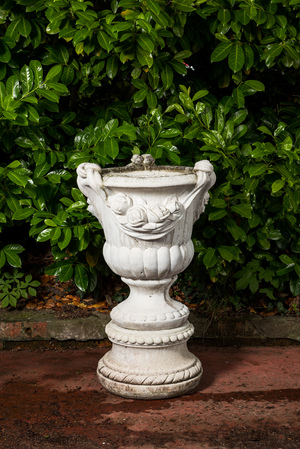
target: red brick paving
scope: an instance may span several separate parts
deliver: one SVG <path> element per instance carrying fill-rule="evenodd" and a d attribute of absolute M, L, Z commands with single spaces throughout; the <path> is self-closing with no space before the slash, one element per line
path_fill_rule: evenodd
<path fill-rule="evenodd" d="M 190 394 L 178 398 L 150 401 L 124 399 L 108 393 L 98 383 L 95 372 L 98 360 L 108 349 L 37 351 L 0 351 L 0 449 L 22 448 L 27 449 L 94 449 L 102 447 L 110 449 L 175 449 L 179 448 L 192 449 L 221 448 L 300 449 L 300 347 L 210 348 L 195 344 L 189 348 L 201 359 L 204 369 L 204 377 L 198 389 Z"/>

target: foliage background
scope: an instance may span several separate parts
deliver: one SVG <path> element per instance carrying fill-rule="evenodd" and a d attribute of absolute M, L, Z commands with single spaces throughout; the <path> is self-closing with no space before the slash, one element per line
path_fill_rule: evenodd
<path fill-rule="evenodd" d="M 8 0 L 0 3 L 0 134 L 1 138 L 0 183 L 0 223 L 1 227 L 0 266 L 3 284 L 14 268 L 19 268 L 33 240 L 50 243 L 55 262 L 46 271 L 65 281 L 73 278 L 81 291 L 92 292 L 100 284 L 96 273 L 107 270 L 102 258 L 103 235 L 99 223 L 87 212 L 85 199 L 76 186 L 75 168 L 83 161 L 97 162 L 103 166 L 127 164 L 134 153 L 151 153 L 159 164 L 193 165 L 196 161 L 207 158 L 213 163 L 217 176 L 210 203 L 194 230 L 195 256 L 191 269 L 185 274 L 185 282 L 196 289 L 209 287 L 235 305 L 250 304 L 257 295 L 268 297 L 270 309 L 276 307 L 283 312 L 282 293 L 300 294 L 299 162 L 300 145 L 299 76 L 300 58 L 299 0 L 197 0 L 158 0 L 82 1 Z M 14 305 L 22 292 L 14 295 L 8 290 L 0 295 L 3 306 Z"/>

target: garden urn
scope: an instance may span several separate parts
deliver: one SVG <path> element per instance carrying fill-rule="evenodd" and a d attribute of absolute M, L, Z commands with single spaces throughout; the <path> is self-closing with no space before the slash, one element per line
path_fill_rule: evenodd
<path fill-rule="evenodd" d="M 216 179 L 212 164 L 205 160 L 196 163 L 194 167 L 157 166 L 151 155 L 133 155 L 131 163 L 125 167 L 103 168 L 93 163 L 83 163 L 77 168 L 79 188 L 87 198 L 88 210 L 97 217 L 103 228 L 106 239 L 103 250 L 106 263 L 130 288 L 129 297 L 111 310 L 111 322 L 106 326 L 106 332 L 112 344 L 112 348 L 98 363 L 97 374 L 100 382 L 107 390 L 122 397 L 146 399 L 156 399 L 181 395 L 195 388 L 199 383 L 202 373 L 201 362 L 187 349 L 187 342 L 194 330 L 188 319 L 189 311 L 187 307 L 169 296 L 169 291 L 178 274 L 187 268 L 193 257 L 194 249 L 191 237 L 193 224 L 204 210 L 209 197 L 208 191 Z"/>

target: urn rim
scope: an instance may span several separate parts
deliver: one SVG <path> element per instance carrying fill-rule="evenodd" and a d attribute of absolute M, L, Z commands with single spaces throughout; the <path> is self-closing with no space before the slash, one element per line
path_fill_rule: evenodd
<path fill-rule="evenodd" d="M 193 167 L 167 166 L 157 166 L 144 168 L 128 166 L 124 167 L 103 168 L 101 171 L 103 183 L 106 187 L 127 187 L 125 186 L 144 188 L 149 188 L 174 186 L 192 186 L 196 184 L 197 178 Z"/>

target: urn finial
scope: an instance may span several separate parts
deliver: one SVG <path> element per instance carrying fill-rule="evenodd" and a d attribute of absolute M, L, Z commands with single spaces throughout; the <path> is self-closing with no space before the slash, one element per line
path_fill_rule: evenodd
<path fill-rule="evenodd" d="M 152 166 L 155 165 L 155 159 L 149 154 L 137 155 L 139 154 L 134 154 L 131 159 L 131 164 L 128 165 L 132 167 L 133 166 L 140 167 L 144 166 L 144 168 L 147 168 Z"/>

